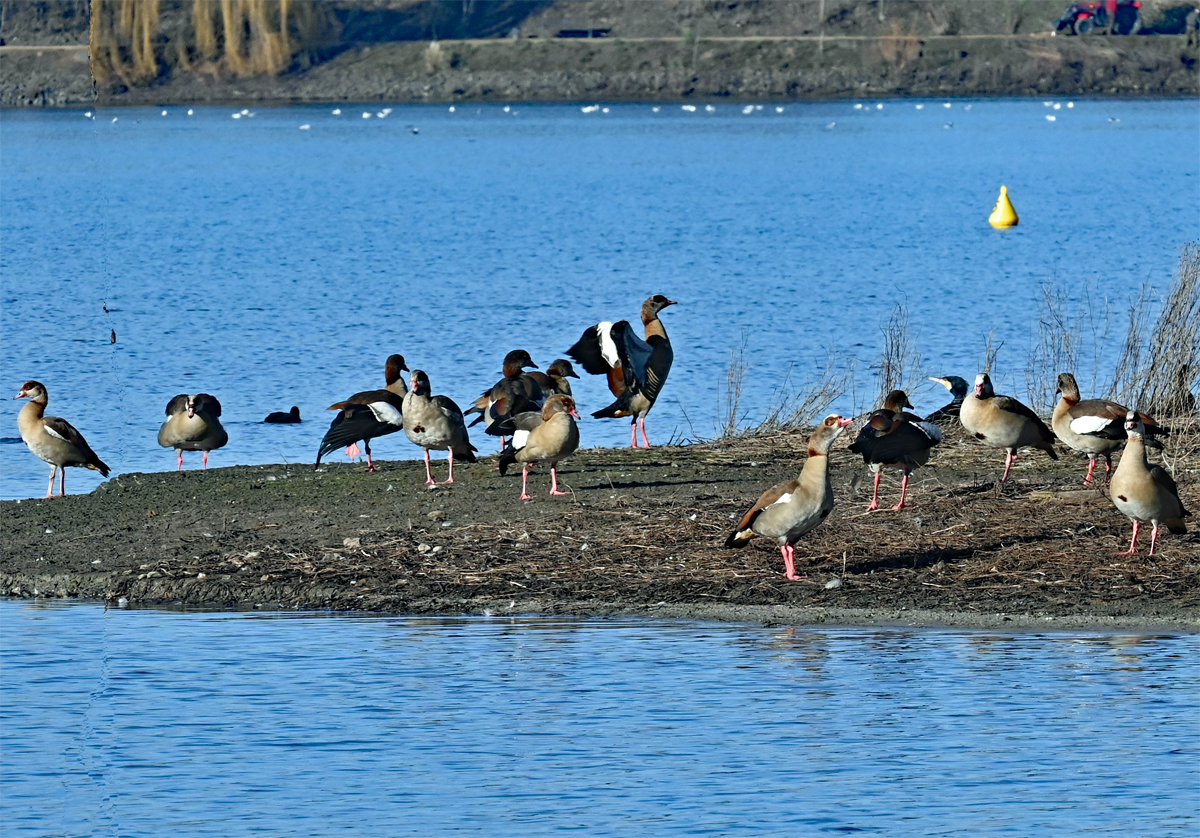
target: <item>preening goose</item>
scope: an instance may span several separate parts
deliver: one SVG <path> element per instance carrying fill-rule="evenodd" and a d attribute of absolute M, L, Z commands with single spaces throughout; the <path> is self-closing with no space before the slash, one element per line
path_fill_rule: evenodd
<path fill-rule="evenodd" d="M 1053 447 L 1054 434 L 1032 409 L 1011 397 L 995 394 L 989 375 L 981 372 L 976 378 L 974 391 L 966 396 L 960 409 L 960 420 L 964 428 L 987 446 L 1006 449 L 1006 463 L 1001 482 L 1006 481 L 1020 447 L 1033 447 L 1044 451 L 1054 460 L 1059 459 Z"/>
<path fill-rule="evenodd" d="M 68 466 L 83 467 L 98 471 L 104 476 L 108 476 L 110 469 L 92 450 L 80 432 L 63 418 L 43 415 L 49 400 L 46 387 L 38 381 L 29 380 L 23 384 L 14 399 L 29 398 L 30 402 L 23 406 L 18 415 L 18 427 L 22 439 L 35 456 L 50 464 L 52 469 L 47 491 L 46 498 L 53 497 L 53 487 L 58 469 L 62 470 L 60 481 L 60 496 L 65 496 L 65 471 Z"/>
<path fill-rule="evenodd" d="M 645 417 L 653 406 L 666 380 L 673 362 L 673 349 L 658 314 L 665 308 L 676 303 L 662 295 L 654 295 L 645 301 L 640 312 L 646 340 L 638 338 L 628 321 L 602 322 L 585 330 L 580 340 L 566 352 L 590 374 L 606 375 L 610 390 L 617 399 L 612 404 L 591 414 L 595 418 L 631 417 L 631 447 L 637 447 L 637 431 L 640 426 L 644 447 L 650 447 L 645 429 Z"/>
<path fill-rule="evenodd" d="M 827 456 L 835 441 L 853 421 L 834 415 L 826 417 L 809 439 L 808 457 L 797 480 L 778 484 L 767 490 L 742 518 L 737 527 L 724 542 L 726 547 L 743 547 L 756 535 L 774 539 L 779 543 L 785 566 L 785 577 L 791 580 L 798 580 L 794 565 L 794 546 L 800 537 L 820 524 L 834 507 L 834 498 Z"/>
<path fill-rule="evenodd" d="M 1127 434 L 1125 449 L 1111 478 L 1109 492 L 1115 507 L 1133 521 L 1133 534 L 1129 550 L 1117 555 L 1133 555 L 1138 552 L 1137 543 L 1140 528 L 1145 522 L 1152 525 L 1152 538 L 1149 556 L 1154 554 L 1160 526 L 1166 526 L 1173 534 L 1185 534 L 1187 530 L 1183 520 L 1192 514 L 1183 507 L 1176 483 L 1164 468 L 1148 464 L 1145 447 L 1145 425 L 1137 412 L 1129 410 L 1124 424 Z"/>
<path fill-rule="evenodd" d="M 506 356 L 502 367 L 503 378 L 483 393 L 465 413 L 479 413 L 478 418 L 471 422 L 471 426 L 485 421 L 485 433 L 501 437 L 502 448 L 506 438 L 517 429 L 511 418 L 521 413 L 541 410 L 545 397 L 538 383 L 528 374 L 523 371 L 527 368 L 539 369 L 526 350 L 512 350 Z"/>
<path fill-rule="evenodd" d="M 892 511 L 904 509 L 907 485 L 911 471 L 928 462 L 931 449 L 943 440 L 941 430 L 933 423 L 903 409 L 911 406 L 904 391 L 894 390 L 886 397 L 883 407 L 872 412 L 849 449 L 861 455 L 874 474 L 874 493 L 867 511 L 879 510 L 878 495 L 882 467 L 899 468 L 903 473 L 901 498 Z"/>
<path fill-rule="evenodd" d="M 518 427 L 511 442 L 500 455 L 499 468 L 501 475 L 505 474 L 509 465 L 515 462 L 523 463 L 521 500 L 531 499 L 527 491 L 529 465 L 539 462 L 550 462 L 552 482 L 550 495 L 565 495 L 570 493 L 557 490 L 556 468 L 559 461 L 575 452 L 579 444 L 579 432 L 575 420 L 579 418 L 574 401 L 570 396 L 556 395 L 548 398 L 540 413 L 529 412 L 513 417 Z"/>
<path fill-rule="evenodd" d="M 431 385 L 426 373 L 421 370 L 412 370 L 410 390 L 403 399 L 403 428 L 409 440 L 424 449 L 424 458 L 427 474 L 426 485 L 439 485 L 432 476 L 429 450 L 448 450 L 449 475 L 446 484 L 454 483 L 453 469 L 455 456 L 473 464 L 476 460 L 475 448 L 470 442 L 462 411 L 454 401 L 443 395 L 431 396 Z"/>
<path fill-rule="evenodd" d="M 947 376 L 945 377 L 930 377 L 931 380 L 943 385 L 950 391 L 952 398 L 951 402 L 927 416 L 925 420 L 937 424 L 948 424 L 959 418 L 962 403 L 970 389 L 966 380 L 958 376 Z"/>
<path fill-rule="evenodd" d="M 1105 458 L 1107 474 L 1112 472 L 1111 452 L 1122 446 L 1127 438 L 1126 427 L 1127 408 L 1115 402 L 1103 399 L 1082 400 L 1075 377 L 1070 373 L 1060 373 L 1057 380 L 1059 399 L 1053 411 L 1051 426 L 1060 440 L 1072 449 L 1088 455 L 1089 464 L 1084 486 L 1091 485 L 1098 455 Z M 1145 414 L 1139 414 L 1147 438 L 1167 433 L 1166 429 L 1159 428 L 1153 418 Z"/>
<path fill-rule="evenodd" d="M 218 419 L 223 412 L 220 403 L 213 395 L 202 393 L 193 395 L 181 394 L 171 399 L 166 408 L 167 419 L 160 428 L 157 441 L 163 448 L 176 448 L 178 455 L 178 470 L 182 470 L 184 451 L 203 451 L 203 466 L 206 470 L 209 452 L 222 447 L 228 443 L 228 435 Z"/>
<path fill-rule="evenodd" d="M 333 420 L 321 443 L 314 467 L 318 467 L 323 456 L 339 447 L 347 446 L 347 455 L 354 458 L 358 453 L 357 441 L 363 441 L 368 463 L 368 472 L 376 472 L 369 443 L 372 439 L 400 431 L 403 427 L 402 411 L 404 398 L 388 388 L 357 393 L 345 400 L 332 405 L 327 409 L 339 411 Z"/>

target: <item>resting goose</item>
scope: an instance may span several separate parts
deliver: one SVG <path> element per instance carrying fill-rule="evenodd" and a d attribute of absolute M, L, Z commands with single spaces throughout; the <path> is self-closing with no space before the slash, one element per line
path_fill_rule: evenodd
<path fill-rule="evenodd" d="M 932 423 L 904 410 L 912 407 L 904 391 L 894 390 L 886 397 L 883 407 L 872 412 L 849 449 L 861 455 L 874 474 L 874 493 L 867 512 L 879 510 L 878 495 L 882 467 L 899 468 L 903 473 L 901 497 L 898 504 L 891 508 L 894 512 L 905 508 L 906 489 L 910 474 L 914 469 L 928 462 L 931 449 L 942 441 L 942 432 Z"/>
<path fill-rule="evenodd" d="M 661 295 L 654 295 L 643 303 L 641 314 L 646 340 L 637 337 L 628 321 L 602 322 L 585 330 L 582 337 L 566 352 L 590 374 L 606 375 L 610 390 L 617 399 L 613 404 L 591 414 L 595 418 L 631 417 L 631 447 L 637 447 L 637 431 L 640 426 L 644 447 L 650 447 L 645 430 L 645 417 L 653 406 L 666 380 L 673 362 L 673 349 L 658 314 L 663 308 L 677 303 Z"/>
<path fill-rule="evenodd" d="M 569 396 L 573 396 L 568 378 L 580 378 L 575 372 L 571 363 L 565 359 L 557 359 L 546 369 L 545 373 L 535 371 L 526 374 L 537 383 L 546 397 L 559 394 Z"/>
<path fill-rule="evenodd" d="M 476 413 L 481 414 L 471 423 L 471 427 L 485 421 L 485 433 L 501 437 L 501 445 L 504 446 L 505 438 L 517 430 L 511 418 L 525 412 L 541 410 L 545 397 L 539 385 L 524 369 L 528 368 L 539 369 L 526 350 L 513 350 L 506 355 L 502 369 L 504 377 L 480 396 L 466 414 Z"/>
<path fill-rule="evenodd" d="M 1054 460 L 1059 459 L 1053 448 L 1054 434 L 1036 414 L 1033 410 L 1010 396 L 995 395 L 989 374 L 981 373 L 976 377 L 974 391 L 966 396 L 960 409 L 960 420 L 965 429 L 989 447 L 1006 449 L 1006 463 L 1001 482 L 1006 482 L 1020 447 L 1033 447 L 1044 451 Z"/>
<path fill-rule="evenodd" d="M 1127 434 L 1125 449 L 1111 478 L 1109 494 L 1117 509 L 1133 521 L 1133 534 L 1129 550 L 1117 555 L 1133 555 L 1138 553 L 1137 542 L 1141 525 L 1149 522 L 1152 526 L 1150 557 L 1154 554 L 1160 526 L 1166 526 L 1171 533 L 1182 534 L 1188 532 L 1183 520 L 1191 514 L 1183 506 L 1175 482 L 1165 469 L 1157 465 L 1151 466 L 1147 460 L 1145 448 L 1146 429 L 1139 413 L 1129 410 L 1124 424 Z"/>
<path fill-rule="evenodd" d="M 279 424 L 292 424 L 301 422 L 300 413 L 298 406 L 294 406 L 287 412 L 272 412 L 264 419 L 264 423 Z"/>
<path fill-rule="evenodd" d="M 834 507 L 834 501 L 828 456 L 834 442 L 853 421 L 834 414 L 825 418 L 809 439 L 808 457 L 797 480 L 778 484 L 764 492 L 725 541 L 725 547 L 744 547 L 756 534 L 774 539 L 779 543 L 785 566 L 785 576 L 790 580 L 798 580 L 794 565 L 794 546 L 800 537 L 820 524 Z"/>
<path fill-rule="evenodd" d="M 952 398 L 951 402 L 926 417 L 926 421 L 938 424 L 950 423 L 959 418 L 962 403 L 969 390 L 969 386 L 966 380 L 958 376 L 947 376 L 945 377 L 930 377 L 931 380 L 943 385 L 950 391 Z"/>
<path fill-rule="evenodd" d="M 462 412 L 458 405 L 446 396 L 431 396 L 431 385 L 427 374 L 421 370 L 413 370 L 411 374 L 411 385 L 403 400 L 403 428 L 409 440 L 424 449 L 424 458 L 427 474 L 426 485 L 439 485 L 432 476 L 429 450 L 448 450 L 449 474 L 446 484 L 454 483 L 453 468 L 455 455 L 470 463 L 476 462 L 475 447 L 470 443 Z"/>
<path fill-rule="evenodd" d="M 1071 449 L 1089 455 L 1089 464 L 1084 486 L 1091 485 L 1097 456 L 1104 456 L 1106 463 L 1106 475 L 1112 472 L 1111 452 L 1120 447 L 1127 438 L 1125 423 L 1128 408 L 1112 401 L 1101 399 L 1082 400 L 1075 377 L 1070 373 L 1060 373 L 1057 380 L 1059 399 L 1053 411 L 1051 425 L 1058 438 Z M 1147 437 L 1167 433 L 1166 429 L 1160 429 L 1153 418 L 1145 414 L 1138 414 L 1144 425 Z"/>
<path fill-rule="evenodd" d="M 554 395 L 547 399 L 540 413 L 529 412 L 513 417 L 518 427 L 511 442 L 499 456 L 499 470 L 502 475 L 506 474 L 508 466 L 515 462 L 523 463 L 521 500 L 530 500 L 527 490 L 528 473 L 530 465 L 539 462 L 550 461 L 552 484 L 550 495 L 565 495 L 570 493 L 557 490 L 556 468 L 559 461 L 575 452 L 579 444 L 579 432 L 575 420 L 579 418 L 573 398 L 562 395 Z"/>
<path fill-rule="evenodd" d="M 51 499 L 56 475 L 61 467 L 60 496 L 65 496 L 65 471 L 68 466 L 84 467 L 98 471 L 104 476 L 108 476 L 110 469 L 92 450 L 80 432 L 63 418 L 43 415 L 49 400 L 46 387 L 38 381 L 29 380 L 23 384 L 14 399 L 29 398 L 30 402 L 23 406 L 18 416 L 18 427 L 22 439 L 35 456 L 50 464 L 52 469 L 46 497 Z"/>
<path fill-rule="evenodd" d="M 209 452 L 227 444 L 229 436 L 219 421 L 222 411 L 220 403 L 213 395 L 202 393 L 193 395 L 183 394 L 175 396 L 168 404 L 165 411 L 167 419 L 160 428 L 157 441 L 163 448 L 176 448 L 178 455 L 178 470 L 182 470 L 184 451 L 203 451 L 203 466 L 206 470 Z"/>

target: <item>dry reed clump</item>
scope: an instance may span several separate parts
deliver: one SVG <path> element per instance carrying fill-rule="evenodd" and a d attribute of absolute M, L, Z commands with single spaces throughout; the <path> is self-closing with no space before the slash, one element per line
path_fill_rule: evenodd
<path fill-rule="evenodd" d="M 914 34 L 900 20 L 893 20 L 889 25 L 885 33 L 880 38 L 877 48 L 882 59 L 893 66 L 898 70 L 903 69 L 906 65 L 919 56 L 921 49 L 921 40 Z"/>
<path fill-rule="evenodd" d="M 897 389 L 908 391 L 924 376 L 921 367 L 921 358 L 910 335 L 908 315 L 905 306 L 901 304 L 896 306 L 882 330 L 884 337 L 884 349 L 880 360 L 878 377 L 879 381 L 877 404 L 881 404 L 888 393 Z"/>
<path fill-rule="evenodd" d="M 236 75 L 276 75 L 289 67 L 323 36 L 320 30 L 334 22 L 328 8 L 314 5 L 313 0 L 192 0 L 189 14 L 171 8 L 172 15 L 166 20 L 161 13 L 160 0 L 91 0 L 90 52 L 93 78 L 100 83 L 115 78 L 130 86 L 154 81 L 163 70 L 177 67 L 185 71 L 212 74 L 227 72 Z"/>
<path fill-rule="evenodd" d="M 446 69 L 449 65 L 449 58 L 438 41 L 435 40 L 430 42 L 424 53 L 424 65 L 427 73 L 433 75 Z"/>

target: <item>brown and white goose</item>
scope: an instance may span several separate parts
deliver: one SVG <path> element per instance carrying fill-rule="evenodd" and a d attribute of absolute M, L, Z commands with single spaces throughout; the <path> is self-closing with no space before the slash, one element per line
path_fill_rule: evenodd
<path fill-rule="evenodd" d="M 579 444 L 579 431 L 575 421 L 579 418 L 573 398 L 561 394 L 548 398 L 540 413 L 529 412 L 513 417 L 517 428 L 511 442 L 499 456 L 499 470 L 502 475 L 506 474 L 508 466 L 516 462 L 523 463 L 521 500 L 531 499 L 527 491 L 528 472 L 531 464 L 548 461 L 551 465 L 552 485 L 550 495 L 565 495 L 570 493 L 558 491 L 556 472 L 558 462 L 576 451 Z"/>
<path fill-rule="evenodd" d="M 585 330 L 582 337 L 566 352 L 590 374 L 606 375 L 610 390 L 616 398 L 613 404 L 591 414 L 595 418 L 631 417 L 631 447 L 637 447 L 637 431 L 640 426 L 644 447 L 650 447 L 645 429 L 645 419 L 664 385 L 673 362 L 673 349 L 659 316 L 662 309 L 677 303 L 661 295 L 654 295 L 644 302 L 640 312 L 646 340 L 639 338 L 628 321 L 602 322 Z"/>
<path fill-rule="evenodd" d="M 893 390 L 887 396 L 882 407 L 872 412 L 849 450 L 860 453 L 874 474 L 874 493 L 867 512 L 879 510 L 878 495 L 882 467 L 897 468 L 903 472 L 901 499 L 891 510 L 898 511 L 904 509 L 907 485 L 911 471 L 928 462 L 932 448 L 942 441 L 942 432 L 935 424 L 903 409 L 912 406 L 903 390 Z"/>
<path fill-rule="evenodd" d="M 1174 534 L 1185 534 L 1187 529 L 1183 519 L 1192 514 L 1183 507 L 1176 483 L 1165 469 L 1157 465 L 1150 465 L 1146 458 L 1145 441 L 1146 428 L 1138 413 L 1129 410 L 1124 424 L 1127 434 L 1125 449 L 1111 478 L 1109 492 L 1115 507 L 1133 521 L 1133 534 L 1129 550 L 1117 555 L 1137 555 L 1137 541 L 1141 525 L 1149 522 L 1152 526 L 1152 538 L 1149 556 L 1154 554 L 1160 526 L 1165 526 Z"/>
<path fill-rule="evenodd" d="M 545 373 L 538 371 L 527 373 L 539 386 L 546 397 L 553 395 L 573 395 L 568 378 L 580 378 L 575 372 L 571 362 L 565 359 L 557 359 L 546 369 Z"/>
<path fill-rule="evenodd" d="M 427 374 L 421 370 L 412 370 L 410 391 L 403 398 L 403 428 L 409 440 L 424 449 L 424 458 L 427 474 L 426 485 L 439 485 L 432 476 L 429 450 L 448 450 L 449 475 L 446 484 L 454 483 L 453 469 L 455 456 L 470 463 L 476 462 L 475 448 L 470 442 L 462 411 L 454 401 L 443 395 L 431 396 L 431 385 Z"/>
<path fill-rule="evenodd" d="M 49 400 L 46 387 L 38 381 L 31 380 L 25 382 L 14 399 L 29 398 L 30 402 L 23 406 L 18 416 L 18 428 L 23 441 L 36 456 L 51 465 L 52 470 L 45 498 L 53 497 L 53 487 L 58 469 L 62 470 L 60 481 L 60 496 L 65 496 L 65 471 L 68 466 L 84 467 L 98 471 L 104 476 L 108 476 L 110 469 L 92 450 L 80 432 L 63 418 L 43 415 Z"/>
<path fill-rule="evenodd" d="M 478 418 L 471 422 L 471 426 L 485 421 L 485 433 L 501 437 L 502 449 L 506 440 L 517 428 L 511 419 L 521 413 L 541 410 L 545 400 L 545 394 L 531 375 L 524 372 L 526 368 L 539 369 L 526 350 L 512 350 L 506 356 L 502 366 L 503 378 L 477 398 L 466 414 L 479 413 Z"/>
<path fill-rule="evenodd" d="M 1082 400 L 1075 377 L 1070 373 L 1060 373 L 1057 380 L 1059 399 L 1053 411 L 1051 425 L 1058 438 L 1071 449 L 1089 455 L 1089 464 L 1084 486 L 1091 485 L 1097 457 L 1104 456 L 1107 474 L 1112 472 L 1111 452 L 1123 445 L 1127 437 L 1125 424 L 1128 408 L 1115 402 L 1103 399 Z M 1168 433 L 1166 429 L 1159 428 L 1153 418 L 1145 414 L 1138 414 L 1144 425 L 1147 438 Z"/>
<path fill-rule="evenodd" d="M 1055 461 L 1059 457 L 1053 448 L 1054 434 L 1033 410 L 1012 397 L 996 394 L 987 372 L 976 376 L 974 390 L 965 397 L 960 408 L 960 420 L 964 428 L 987 446 L 1006 450 L 1006 463 L 1001 482 L 1006 482 L 1020 447 L 1033 447 L 1044 451 Z"/>
<path fill-rule="evenodd" d="M 184 451 L 203 451 L 203 466 L 206 470 L 209 452 L 227 444 L 229 436 L 219 421 L 222 411 L 220 402 L 210 394 L 202 393 L 193 395 L 181 394 L 171 399 L 166 408 L 167 421 L 163 423 L 158 434 L 158 443 L 165 448 L 176 448 L 178 455 L 178 470 L 182 470 Z"/>
<path fill-rule="evenodd" d="M 767 490 L 742 518 L 737 527 L 724 542 L 726 547 L 744 547 L 756 534 L 778 541 L 785 565 L 785 577 L 791 580 L 801 579 L 795 574 L 794 546 L 800 537 L 820 524 L 834 507 L 834 500 L 828 456 L 835 441 L 853 421 L 834 414 L 825 418 L 809 439 L 808 457 L 797 480 L 780 483 Z"/>

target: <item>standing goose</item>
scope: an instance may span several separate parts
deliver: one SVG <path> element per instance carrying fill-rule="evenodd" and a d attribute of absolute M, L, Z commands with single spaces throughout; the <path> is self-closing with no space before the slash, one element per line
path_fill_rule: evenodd
<path fill-rule="evenodd" d="M 526 350 L 512 350 L 506 356 L 502 367 L 503 378 L 489 389 L 485 390 L 466 413 L 480 413 L 471 426 L 485 421 L 485 433 L 494 436 L 500 436 L 503 449 L 505 438 L 517 430 L 512 418 L 521 413 L 541 410 L 545 397 L 538 383 L 531 375 L 524 372 L 526 368 L 539 369 Z"/>
<path fill-rule="evenodd" d="M 178 470 L 182 470 L 183 460 L 183 451 L 203 451 L 203 469 L 207 469 L 208 453 L 227 444 L 229 436 L 219 421 L 222 411 L 220 403 L 213 395 L 202 393 L 193 395 L 181 394 L 174 397 L 166 406 L 167 421 L 163 423 L 158 434 L 158 443 L 165 448 L 176 448 L 178 455 Z"/>
<path fill-rule="evenodd" d="M 1088 455 L 1089 464 L 1084 486 L 1090 486 L 1098 456 L 1104 456 L 1106 463 L 1106 475 L 1112 472 L 1111 453 L 1126 441 L 1126 416 L 1129 409 L 1112 401 L 1101 399 L 1082 400 L 1075 377 L 1070 373 L 1060 373 L 1057 380 L 1059 398 L 1052 415 L 1052 428 L 1060 440 L 1072 449 Z M 1146 437 L 1167 433 L 1166 429 L 1159 428 L 1152 417 L 1139 413 L 1139 418 L 1144 424 Z"/>
<path fill-rule="evenodd" d="M 988 373 L 981 373 L 976 376 L 974 391 L 966 396 L 960 409 L 960 420 L 965 429 L 989 447 L 1006 449 L 1006 463 L 1001 482 L 1006 482 L 1020 447 L 1033 447 L 1044 451 L 1054 460 L 1059 459 L 1053 448 L 1054 434 L 1036 414 L 1033 410 L 1012 397 L 995 394 Z"/>
<path fill-rule="evenodd" d="M 809 439 L 808 457 L 797 480 L 780 483 L 764 492 L 725 541 L 725 547 L 744 547 L 756 534 L 774 539 L 779 543 L 785 566 L 785 577 L 790 580 L 798 580 L 794 565 L 794 546 L 800 537 L 820 524 L 834 507 L 834 501 L 828 456 L 834 442 L 853 421 L 834 414 L 825 418 Z"/>
<path fill-rule="evenodd" d="M 550 495 L 565 495 L 570 493 L 558 491 L 556 472 L 558 462 L 576 451 L 579 443 L 579 432 L 575 420 L 579 418 L 573 398 L 561 394 L 548 398 L 540 413 L 528 412 L 514 418 L 518 427 L 511 442 L 499 456 L 499 470 L 502 475 L 506 474 L 508 466 L 515 462 L 523 463 L 521 500 L 530 500 L 527 490 L 528 472 L 531 464 L 547 461 L 551 463 L 552 485 Z"/>
<path fill-rule="evenodd" d="M 381 426 L 382 433 L 376 433 L 369 437 L 356 436 L 347 443 L 338 443 L 333 446 L 346 444 L 346 455 L 352 460 L 362 453 L 357 444 L 359 440 L 364 441 L 369 465 L 368 471 L 375 471 L 369 448 L 369 439 L 399 430 L 401 426 L 392 424 L 389 406 L 398 410 L 407 391 L 399 373 L 408 370 L 403 355 L 393 353 L 385 360 L 385 388 L 381 390 L 362 391 L 330 406 L 327 410 L 341 410 L 342 414 L 335 418 L 323 441 L 317 460 L 318 466 L 321 458 L 333 448 L 325 449 L 325 443 L 332 438 L 341 439 L 360 430 L 369 431 L 373 426 L 372 418 L 359 409 L 350 409 L 350 405 L 368 406 L 375 403 L 378 407 L 371 413 Z M 397 398 L 390 399 L 388 392 Z M 333 433 L 336 425 L 338 432 Z"/>
<path fill-rule="evenodd" d="M 23 384 L 14 399 L 29 398 L 30 402 L 23 406 L 18 416 L 18 428 L 23 441 L 36 456 L 51 465 L 52 470 L 45 498 L 51 498 L 56 475 L 61 467 L 60 496 L 65 496 L 65 471 L 67 466 L 79 466 L 98 471 L 107 478 L 110 469 L 92 450 L 80 432 L 65 420 L 59 417 L 43 415 L 49 400 L 45 385 L 31 379 Z"/>
<path fill-rule="evenodd" d="M 575 372 L 571 362 L 565 359 L 557 359 L 542 373 L 537 371 L 526 374 L 537 383 L 546 397 L 559 394 L 569 396 L 573 396 L 568 378 L 580 378 Z"/>
<path fill-rule="evenodd" d="M 926 417 L 926 421 L 938 424 L 945 424 L 950 423 L 959 418 L 962 403 L 970 389 L 966 380 L 958 376 L 952 376 L 942 377 L 930 377 L 931 380 L 943 385 L 950 391 L 952 398 L 951 402 Z"/>
<path fill-rule="evenodd" d="M 1157 465 L 1151 466 L 1147 460 L 1145 448 L 1145 426 L 1138 413 L 1130 409 L 1127 413 L 1125 424 L 1127 439 L 1124 452 L 1110 481 L 1110 497 L 1119 511 L 1133 521 L 1133 534 L 1129 550 L 1117 555 L 1133 555 L 1138 553 L 1137 542 L 1141 525 L 1148 522 L 1153 526 L 1149 556 L 1154 555 L 1160 525 L 1165 526 L 1174 534 L 1185 534 L 1187 529 L 1183 519 L 1192 514 L 1183 507 L 1176 483 L 1164 468 Z"/>
<path fill-rule="evenodd" d="M 613 404 L 591 414 L 595 418 L 631 417 L 631 447 L 637 447 L 637 431 L 640 426 L 644 447 L 650 448 L 645 429 L 645 417 L 653 406 L 666 380 L 673 362 L 673 349 L 659 316 L 660 310 L 677 303 L 661 295 L 655 295 L 645 300 L 641 312 L 646 340 L 637 337 L 628 321 L 602 322 L 585 330 L 581 339 L 566 352 L 590 374 L 606 375 L 610 390 L 617 399 Z"/>
<path fill-rule="evenodd" d="M 904 391 L 894 390 L 886 397 L 883 407 L 873 412 L 849 449 L 861 455 L 874 474 L 874 493 L 867 512 L 879 510 L 878 493 L 882 468 L 886 466 L 899 469 L 903 472 L 901 497 L 898 504 L 891 508 L 894 512 L 905 508 L 906 489 L 910 474 L 914 469 L 928 462 L 931 449 L 942 440 L 942 432 L 933 423 L 903 410 L 911 406 Z"/>
<path fill-rule="evenodd" d="M 429 450 L 448 450 L 449 473 L 446 484 L 454 483 L 453 468 L 455 455 L 470 463 L 476 462 L 475 447 L 470 443 L 462 411 L 454 401 L 443 395 L 431 396 L 431 386 L 427 374 L 421 370 L 412 370 L 410 391 L 403 398 L 403 428 L 409 440 L 424 449 L 424 458 L 427 474 L 426 485 L 439 485 L 432 476 Z"/>

